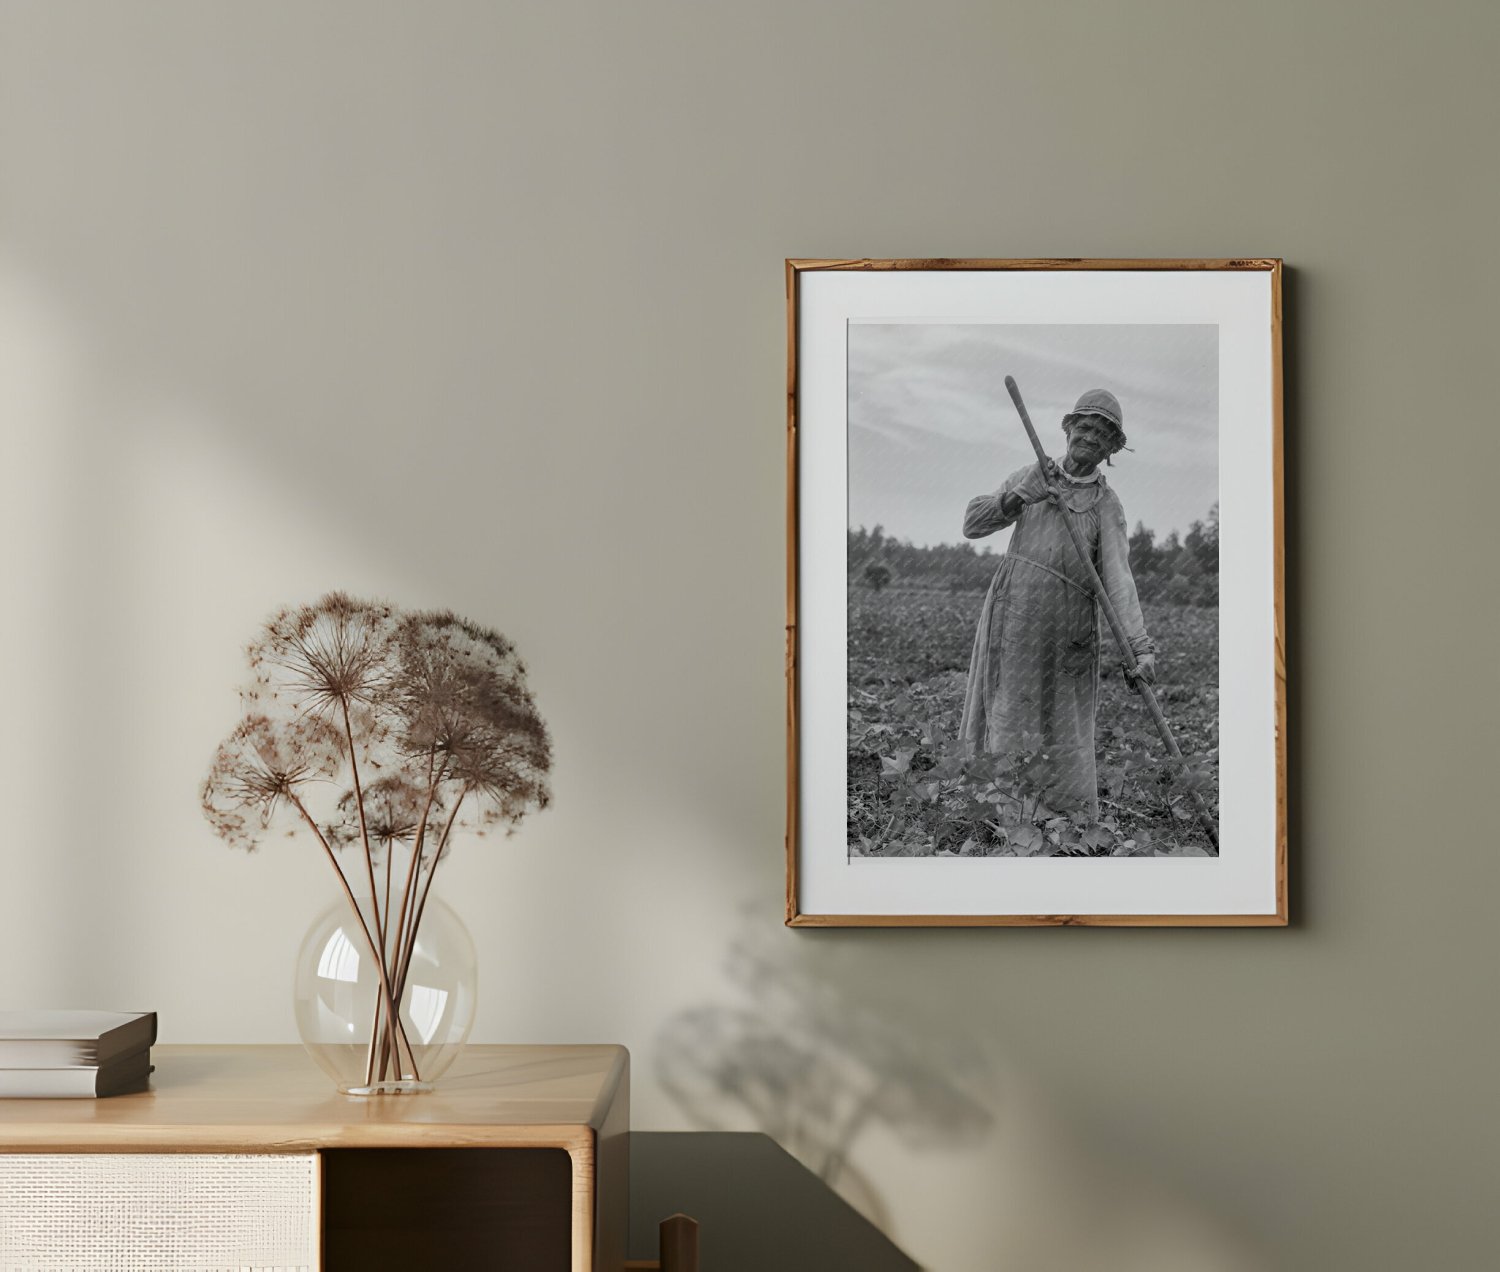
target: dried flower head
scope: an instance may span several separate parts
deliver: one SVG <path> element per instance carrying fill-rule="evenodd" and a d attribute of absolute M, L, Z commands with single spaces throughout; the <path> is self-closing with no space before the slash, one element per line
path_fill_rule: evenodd
<path fill-rule="evenodd" d="M 531 807 L 544 808 L 551 799 L 547 778 L 551 757 L 550 739 L 525 682 L 525 669 L 512 644 L 501 635 L 447 612 L 409 614 L 399 624 L 396 639 L 398 669 L 392 680 L 392 700 L 400 719 L 399 743 L 409 755 L 433 755 L 448 778 L 472 797 L 472 825 L 515 825 Z"/>
<path fill-rule="evenodd" d="M 330 847 L 359 843 L 369 855 L 421 837 L 424 858 L 443 854 L 455 826 L 482 834 L 492 826 L 512 829 L 529 810 L 548 806 L 551 747 L 513 644 L 501 635 L 446 611 L 401 614 L 390 606 L 331 592 L 312 605 L 284 608 L 272 616 L 248 651 L 252 679 L 243 696 L 248 718 L 221 753 L 205 789 L 205 811 L 222 837 L 251 845 L 290 789 L 273 774 L 332 773 L 347 762 L 351 786 L 318 827 Z M 246 758 L 269 738 L 277 749 L 273 763 Z M 341 760 L 330 768 L 323 753 L 333 746 Z M 295 752 L 303 744 L 316 752 L 300 758 Z"/>
<path fill-rule="evenodd" d="M 244 695 L 249 706 L 270 714 L 286 710 L 331 716 L 378 702 L 389 676 L 395 616 L 389 605 L 353 599 L 343 592 L 331 592 L 314 604 L 282 609 L 267 622 L 260 637 L 247 650 L 253 678 Z"/>
<path fill-rule="evenodd" d="M 429 807 L 428 791 L 421 783 L 405 773 L 393 773 L 378 778 L 363 788 L 365 822 L 372 850 L 388 851 L 393 844 L 414 842 L 425 812 L 427 827 L 424 838 L 429 845 L 436 845 L 441 833 L 443 806 L 440 795 L 434 796 Z M 336 816 L 329 826 L 329 840 L 336 848 L 360 841 L 359 810 L 352 788 L 339 799 Z"/>
<path fill-rule="evenodd" d="M 315 717 L 276 721 L 260 713 L 245 718 L 219 747 L 201 791 L 202 810 L 218 834 L 233 846 L 254 850 L 277 816 L 289 803 L 298 802 L 305 784 L 335 778 L 345 761 L 344 736 L 329 723 Z"/>

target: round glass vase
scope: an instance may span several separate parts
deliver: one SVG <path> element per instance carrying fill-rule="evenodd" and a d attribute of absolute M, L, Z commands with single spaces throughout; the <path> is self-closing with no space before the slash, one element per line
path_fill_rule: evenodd
<path fill-rule="evenodd" d="M 316 918 L 303 940 L 297 960 L 295 987 L 296 1021 L 301 1040 L 315 1061 L 332 1078 L 340 1092 L 358 1096 L 425 1092 L 450 1067 L 469 1035 L 477 1004 L 477 961 L 472 940 L 455 912 L 435 896 L 427 898 L 404 977 L 398 975 L 394 938 L 390 940 L 389 974 L 383 978 L 365 927 L 379 939 L 369 898 L 359 898 L 361 924 L 346 900 L 337 902 Z M 386 984 L 401 996 L 396 1029 L 387 1028 Z"/>

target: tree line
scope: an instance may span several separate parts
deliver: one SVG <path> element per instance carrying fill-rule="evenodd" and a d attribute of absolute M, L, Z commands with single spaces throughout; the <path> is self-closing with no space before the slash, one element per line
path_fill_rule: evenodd
<path fill-rule="evenodd" d="M 987 590 L 1001 558 L 986 545 L 977 549 L 971 542 L 920 547 L 886 534 L 882 526 L 848 530 L 848 574 L 851 584 L 879 591 L 888 586 L 965 592 Z M 1138 521 L 1129 538 L 1130 564 L 1142 599 L 1197 605 L 1218 605 L 1219 533 L 1217 501 L 1203 520 L 1195 520 L 1183 536 L 1174 528 L 1159 543 L 1155 532 Z"/>

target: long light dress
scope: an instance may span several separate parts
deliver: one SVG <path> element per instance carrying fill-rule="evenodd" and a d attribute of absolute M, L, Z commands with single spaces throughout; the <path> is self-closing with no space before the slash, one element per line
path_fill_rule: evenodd
<path fill-rule="evenodd" d="M 1122 504 L 1098 469 L 1081 480 L 1063 471 L 1059 505 L 1048 501 L 1024 505 L 1016 518 L 1005 517 L 1001 498 L 1021 484 L 1038 466 L 1031 465 L 1011 475 L 997 492 L 970 501 L 964 519 L 964 535 L 977 539 L 1015 524 L 1011 540 L 987 593 L 979 618 L 968 677 L 960 732 L 970 753 L 1031 753 L 1037 757 L 1028 771 L 1047 805 L 1058 811 L 1085 811 L 1092 820 L 1098 817 L 1095 735 L 1102 616 L 1063 518 L 1071 518 L 1080 531 L 1137 657 L 1155 651 L 1147 634 L 1129 561 L 1128 535 Z"/>

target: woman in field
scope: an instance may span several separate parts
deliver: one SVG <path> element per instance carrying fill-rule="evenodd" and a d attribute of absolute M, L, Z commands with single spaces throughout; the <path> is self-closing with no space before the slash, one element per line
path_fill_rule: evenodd
<path fill-rule="evenodd" d="M 1143 680 L 1155 681 L 1154 645 L 1146 631 L 1129 562 L 1128 534 L 1122 505 L 1098 466 L 1126 444 L 1121 406 L 1111 392 L 1091 389 L 1062 421 L 1068 449 L 1061 465 L 1050 460 L 1047 480 L 1036 463 L 1011 474 L 997 492 L 971 499 L 964 518 L 964 535 L 972 540 L 1015 525 L 1009 546 L 985 597 L 969 667 L 961 734 L 970 753 L 1031 754 L 1034 758 L 1026 773 L 1039 798 L 1035 820 L 1077 811 L 1098 818 L 1094 733 L 1102 626 L 1094 595 L 1063 518 L 1071 519 L 1091 551 L 1093 563 L 1126 630 Z M 1049 495 L 1046 480 L 1059 490 L 1056 497 Z"/>

